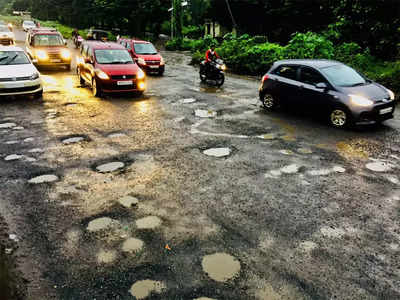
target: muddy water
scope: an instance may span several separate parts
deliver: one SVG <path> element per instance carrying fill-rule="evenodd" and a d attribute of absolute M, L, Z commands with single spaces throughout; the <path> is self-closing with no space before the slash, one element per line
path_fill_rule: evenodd
<path fill-rule="evenodd" d="M 143 245 L 144 245 L 143 241 L 135 238 L 129 238 L 123 243 L 122 247 L 122 251 L 126 252 L 133 253 L 137 252 L 143 249 Z"/>
<path fill-rule="evenodd" d="M 230 255 L 225 253 L 216 253 L 214 254 L 205 256 L 202 261 L 203 271 L 208 274 L 209 277 L 216 281 L 221 282 L 225 282 L 235 277 L 239 274 L 241 267 L 239 261 Z"/>
<path fill-rule="evenodd" d="M 144 218 L 143 218 L 136 221 L 136 224 L 137 228 L 142 229 L 154 229 L 160 226 L 162 222 L 161 219 L 156 216 L 149 216 Z"/>
<path fill-rule="evenodd" d="M 141 280 L 143 281 L 139 281 L 132 285 L 130 292 L 136 299 L 144 299 L 151 295 L 151 293 L 158 293 L 158 294 L 162 293 L 162 291 L 166 289 L 166 285 L 163 282 L 150 280 Z"/>
<path fill-rule="evenodd" d="M 88 224 L 87 230 L 93 232 L 99 231 L 107 228 L 111 226 L 113 220 L 107 217 L 102 217 L 104 218 L 99 218 L 92 221 Z"/>

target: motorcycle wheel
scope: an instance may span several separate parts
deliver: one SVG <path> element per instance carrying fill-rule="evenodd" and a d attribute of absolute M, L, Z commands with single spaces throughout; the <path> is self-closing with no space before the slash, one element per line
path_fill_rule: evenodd
<path fill-rule="evenodd" d="M 216 84 L 219 88 L 220 87 L 224 84 L 225 78 L 224 74 L 219 74 L 218 78 L 216 80 Z"/>
<path fill-rule="evenodd" d="M 205 73 L 201 71 L 200 72 L 200 76 L 201 82 L 205 83 L 207 81 L 207 77 Z"/>

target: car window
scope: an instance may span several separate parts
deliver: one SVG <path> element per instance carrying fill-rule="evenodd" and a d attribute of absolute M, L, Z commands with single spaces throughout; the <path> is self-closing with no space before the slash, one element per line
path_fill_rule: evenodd
<path fill-rule="evenodd" d="M 106 49 L 108 50 L 95 50 L 95 54 L 97 62 L 100 64 L 129 64 L 133 63 L 132 57 L 131 56 L 127 50 L 119 50 L 121 49 L 112 50 Z"/>
<path fill-rule="evenodd" d="M 131 43 L 129 42 L 127 42 L 126 47 L 128 50 L 132 50 Z"/>
<path fill-rule="evenodd" d="M 148 55 L 152 55 L 157 54 L 157 51 L 153 45 L 149 43 L 135 43 L 134 46 L 135 51 L 137 54 Z"/>
<path fill-rule="evenodd" d="M 302 69 L 301 67 L 300 80 L 301 82 L 312 85 L 315 85 L 319 83 L 326 83 L 326 81 L 325 79 L 320 73 L 313 69 L 308 67 L 303 67 Z"/>
<path fill-rule="evenodd" d="M 297 74 L 298 66 L 281 66 L 273 73 L 275 74 L 289 79 L 296 80 L 297 80 Z"/>
<path fill-rule="evenodd" d="M 63 39 L 62 39 L 60 35 L 54 35 L 48 34 L 50 35 L 45 34 L 41 34 L 39 35 L 35 35 L 34 38 L 34 45 L 37 46 L 60 46 L 64 45 Z"/>
<path fill-rule="evenodd" d="M 30 64 L 30 62 L 28 58 L 24 52 L 22 51 L 0 51 L 0 65 L 13 65 Z"/>
<path fill-rule="evenodd" d="M 321 69 L 321 71 L 333 84 L 337 86 L 348 87 L 367 84 L 367 81 L 357 72 L 353 69 L 345 65 L 340 64 L 338 65 L 331 66 Z"/>
<path fill-rule="evenodd" d="M 10 32 L 9 28 L 7 26 L 1 25 L 0 26 L 0 32 Z"/>

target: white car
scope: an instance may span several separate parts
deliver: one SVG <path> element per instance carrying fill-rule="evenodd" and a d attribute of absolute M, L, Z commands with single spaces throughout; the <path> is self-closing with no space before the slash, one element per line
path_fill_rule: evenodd
<path fill-rule="evenodd" d="M 15 41 L 15 37 L 13 32 L 11 31 L 7 25 L 1 25 L 0 23 L 0 44 L 3 45 L 13 45 Z"/>
<path fill-rule="evenodd" d="M 29 30 L 37 27 L 35 23 L 33 21 L 29 20 L 24 20 L 22 26 L 24 31 L 28 31 Z"/>
<path fill-rule="evenodd" d="M 40 74 L 36 68 L 32 63 L 26 54 L 21 48 L 13 46 L 0 46 L 0 96 L 31 94 L 36 98 L 40 98 L 43 93 L 43 89 Z"/>

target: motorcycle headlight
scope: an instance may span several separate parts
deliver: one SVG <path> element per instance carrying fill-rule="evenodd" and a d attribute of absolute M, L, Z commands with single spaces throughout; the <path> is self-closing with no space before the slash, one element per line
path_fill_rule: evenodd
<path fill-rule="evenodd" d="M 139 79 L 139 80 L 144 78 L 145 76 L 145 72 L 144 74 L 143 70 L 139 69 L 139 70 L 137 74 L 137 79 Z"/>
<path fill-rule="evenodd" d="M 65 49 L 63 51 L 62 49 L 61 56 L 62 58 L 66 60 L 71 58 L 71 54 L 69 50 Z"/>
<path fill-rule="evenodd" d="M 143 58 L 139 58 L 138 61 L 138 63 L 142 65 L 146 65 L 146 62 Z"/>
<path fill-rule="evenodd" d="M 37 50 L 36 53 L 37 58 L 40 60 L 47 60 L 48 58 L 47 52 L 43 50 Z"/>
<path fill-rule="evenodd" d="M 222 65 L 220 65 L 220 69 L 223 71 L 227 70 L 226 69 L 226 65 L 224 64 Z"/>
<path fill-rule="evenodd" d="M 165 65 L 165 61 L 164 61 L 163 57 L 161 57 L 160 64 L 161 65 Z"/>
<path fill-rule="evenodd" d="M 373 101 L 370 100 L 362 96 L 358 95 L 352 95 L 350 94 L 351 103 L 355 105 L 364 107 L 371 106 L 373 105 Z"/>
<path fill-rule="evenodd" d="M 38 79 L 40 75 L 38 74 L 40 73 L 35 72 L 34 74 L 30 76 L 30 80 L 34 80 Z"/>
<path fill-rule="evenodd" d="M 391 90 L 387 89 L 387 91 L 390 97 L 390 100 L 394 100 L 395 99 L 395 95 Z"/>
<path fill-rule="evenodd" d="M 104 80 L 108 80 L 109 78 L 109 77 L 106 73 L 101 70 L 97 70 L 96 73 L 97 77 Z"/>

